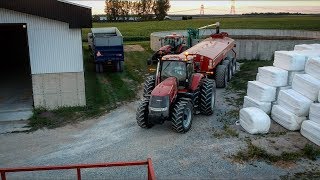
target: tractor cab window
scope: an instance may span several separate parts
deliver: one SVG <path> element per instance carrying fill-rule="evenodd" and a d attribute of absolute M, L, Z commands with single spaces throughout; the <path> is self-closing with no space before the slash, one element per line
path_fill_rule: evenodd
<path fill-rule="evenodd" d="M 176 77 L 178 80 L 180 85 L 183 85 L 186 81 L 187 76 L 186 69 L 186 63 L 181 61 L 163 61 L 162 65 L 161 76 L 161 81 L 162 81 L 170 77 Z"/>
<path fill-rule="evenodd" d="M 164 44 L 167 45 L 169 45 L 175 47 L 176 45 L 175 39 L 173 38 L 165 38 L 164 40 Z"/>

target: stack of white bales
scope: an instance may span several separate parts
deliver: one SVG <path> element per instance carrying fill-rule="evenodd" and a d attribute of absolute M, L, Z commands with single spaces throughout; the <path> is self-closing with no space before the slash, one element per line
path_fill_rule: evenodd
<path fill-rule="evenodd" d="M 307 91 L 308 91 L 306 86 L 313 86 L 317 87 L 317 82 L 314 82 L 313 78 L 306 74 L 301 74 L 304 73 L 305 65 L 307 57 L 299 53 L 299 51 L 276 51 L 275 53 L 274 66 L 286 70 L 288 73 L 288 85 L 292 85 L 292 88 L 284 89 L 279 89 L 277 99 L 277 105 L 272 106 L 272 111 L 271 115 L 272 119 L 287 129 L 292 130 L 299 130 L 301 125 L 302 121 L 306 120 L 308 115 L 310 106 L 312 102 L 307 96 L 310 95 Z"/>
<path fill-rule="evenodd" d="M 308 86 L 306 87 L 307 91 L 305 92 L 308 96 L 314 103 L 311 104 L 309 114 L 309 120 L 307 120 L 302 123 L 301 129 L 300 133 L 311 141 L 320 146 L 320 93 L 320 57 L 318 58 L 313 58 L 309 60 L 306 64 L 305 70 L 307 74 L 314 84 L 318 84 L 311 87 L 311 83 L 307 84 Z"/>
<path fill-rule="evenodd" d="M 259 67 L 256 81 L 248 81 L 247 97 L 245 95 L 243 107 L 255 107 L 260 109 L 269 115 L 271 113 L 272 118 L 281 125 L 290 130 L 299 130 L 301 125 L 302 121 L 306 120 L 309 113 L 310 105 L 315 101 L 313 96 L 316 90 L 319 94 L 318 80 L 307 73 L 305 75 L 305 65 L 308 59 L 315 57 L 320 57 L 320 49 L 314 50 L 320 47 L 319 43 L 314 45 L 299 45 L 294 49 L 302 49 L 299 51 L 276 51 L 275 53 L 274 66 Z M 314 66 L 310 66 L 309 69 L 314 69 L 315 71 L 319 71 L 320 67 L 318 69 Z M 309 91 L 310 88 L 314 90 Z M 320 96 L 318 93 L 316 97 Z"/>

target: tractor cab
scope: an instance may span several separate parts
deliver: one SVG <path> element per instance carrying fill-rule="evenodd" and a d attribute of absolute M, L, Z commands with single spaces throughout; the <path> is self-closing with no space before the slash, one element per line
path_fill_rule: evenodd
<path fill-rule="evenodd" d="M 179 50 L 179 48 L 181 45 L 186 43 L 185 40 L 184 36 L 176 34 L 171 34 L 173 35 L 167 35 L 163 40 L 162 46 L 169 46 L 167 45 L 171 46 L 171 51 L 174 53 Z"/>
<path fill-rule="evenodd" d="M 173 77 L 177 78 L 178 85 L 178 89 L 185 89 L 188 87 L 190 80 L 191 76 L 194 72 L 194 69 L 192 61 L 191 62 L 189 57 L 187 60 L 186 56 L 168 55 L 163 57 L 158 66 L 159 68 L 158 73 L 159 71 L 159 78 L 160 82 L 162 82 L 168 78 Z"/>
<path fill-rule="evenodd" d="M 185 51 L 188 47 L 187 48 L 185 37 L 181 35 L 177 34 L 166 35 L 163 39 L 160 39 L 161 43 L 161 46 L 158 51 L 156 51 L 150 59 L 149 58 L 147 62 L 149 65 L 159 62 L 162 58 L 164 56 L 170 54 L 179 54 Z"/>

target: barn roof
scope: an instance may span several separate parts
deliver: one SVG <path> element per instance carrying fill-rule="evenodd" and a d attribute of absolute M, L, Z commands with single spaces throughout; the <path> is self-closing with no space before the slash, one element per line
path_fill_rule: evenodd
<path fill-rule="evenodd" d="M 67 2 L 63 0 L 0 0 L 0 8 L 8 9 L 11 10 L 28 14 L 42 17 L 59 21 L 69 23 L 69 28 L 88 28 L 92 27 L 92 17 L 91 8 Z"/>

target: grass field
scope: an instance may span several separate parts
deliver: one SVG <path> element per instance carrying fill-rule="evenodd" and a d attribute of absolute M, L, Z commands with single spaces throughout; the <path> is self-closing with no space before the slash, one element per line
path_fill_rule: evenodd
<path fill-rule="evenodd" d="M 130 22 L 108 23 L 94 23 L 92 27 L 117 27 L 121 32 L 127 41 L 133 41 L 148 40 L 151 33 L 159 31 L 180 30 L 185 30 L 190 27 L 195 28 L 210 24 L 217 22 L 221 22 L 221 28 L 244 29 L 282 29 L 305 30 L 320 30 L 320 16 L 274 16 L 272 17 L 235 17 L 237 18 L 229 17 L 222 18 L 224 17 L 209 19 L 196 19 L 184 21 L 160 21 L 138 22 Z M 83 29 L 83 40 L 87 39 L 86 35 L 89 31 L 89 29 Z"/>

